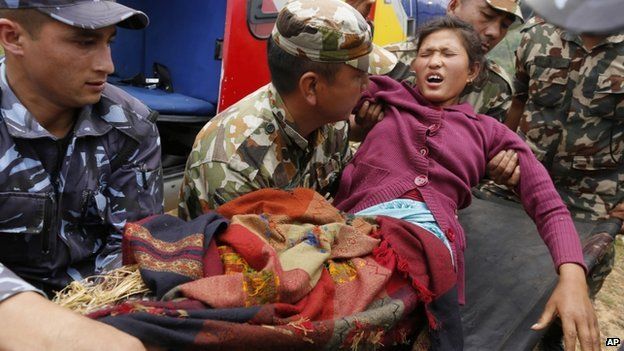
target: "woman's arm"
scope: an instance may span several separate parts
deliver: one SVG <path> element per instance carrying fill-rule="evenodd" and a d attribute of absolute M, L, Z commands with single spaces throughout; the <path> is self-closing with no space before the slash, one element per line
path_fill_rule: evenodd
<path fill-rule="evenodd" d="M 596 317 L 588 295 L 588 290 L 585 278 L 586 268 L 584 264 L 580 240 L 569 212 L 557 192 L 547 171 L 535 157 L 529 148 L 518 136 L 503 125 L 494 125 L 495 135 L 492 141 L 489 157 L 501 150 L 514 150 L 518 155 L 518 159 L 522 172 L 516 189 L 526 211 L 536 223 L 540 235 L 548 247 L 560 275 L 556 289 L 551 296 L 539 321 L 533 328 L 542 330 L 556 314 L 561 318 L 565 335 L 566 350 L 574 350 L 575 346 L 574 341 L 578 338 L 584 350 L 599 350 L 599 333 Z"/>

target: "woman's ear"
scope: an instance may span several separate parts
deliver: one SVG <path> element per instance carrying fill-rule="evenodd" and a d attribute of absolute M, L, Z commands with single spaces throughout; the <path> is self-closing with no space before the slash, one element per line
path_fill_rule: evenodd
<path fill-rule="evenodd" d="M 0 18 L 0 44 L 4 49 L 5 53 L 9 53 L 18 56 L 23 54 L 23 38 L 27 34 L 23 27 L 17 23 L 8 19 L 4 18 Z"/>
<path fill-rule="evenodd" d="M 317 105 L 318 98 L 319 80 L 319 76 L 317 73 L 310 71 L 306 72 L 300 77 L 298 87 L 302 97 L 306 100 L 309 105 L 313 106 Z"/>
<path fill-rule="evenodd" d="M 481 63 L 477 62 L 476 62 L 469 66 L 469 67 L 467 83 L 470 84 L 476 80 L 478 78 L 482 68 Z"/>

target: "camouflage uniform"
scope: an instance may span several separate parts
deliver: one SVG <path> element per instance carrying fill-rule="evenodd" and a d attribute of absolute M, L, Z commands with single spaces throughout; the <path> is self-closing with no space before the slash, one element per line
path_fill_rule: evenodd
<path fill-rule="evenodd" d="M 624 189 L 620 186 L 624 180 L 623 154 L 624 150 L 624 34 L 610 36 L 602 43 L 590 51 L 585 49 L 579 36 L 546 23 L 540 19 L 532 19 L 524 29 L 521 44 L 517 52 L 517 70 L 515 82 L 516 97 L 527 102 L 519 127 L 519 133 L 530 146 L 537 157 L 549 171 L 560 194 L 575 218 L 593 220 L 606 217 L 609 211 L 624 199 Z"/>
<path fill-rule="evenodd" d="M 517 51 L 516 74 L 514 82 L 517 98 L 527 102 L 517 131 L 548 170 L 559 193 L 575 218 L 583 220 L 595 220 L 606 217 L 611 210 L 624 199 L 624 191 L 621 186 L 624 180 L 623 154 L 624 150 L 624 34 L 612 35 L 588 52 L 583 46 L 580 36 L 534 18 L 524 28 L 520 47 Z M 597 293 L 613 265 L 614 251 L 613 245 L 588 278 L 592 297 Z"/>
<path fill-rule="evenodd" d="M 179 213 L 182 218 L 194 218 L 245 193 L 264 188 L 275 188 L 288 189 L 298 187 L 309 187 L 324 195 L 330 193 L 339 178 L 339 174 L 350 158 L 348 150 L 348 123 L 342 122 L 324 126 L 316 131 L 308 140 L 297 132 L 280 96 L 272 85 L 268 84 L 218 115 L 203 128 L 198 135 L 193 149 L 189 157 L 182 186 Z"/>
<path fill-rule="evenodd" d="M 56 138 L 41 126 L 19 101 L 7 83 L 4 63 L 0 67 L 1 114 L 0 122 L 0 301 L 20 292 L 40 289 L 48 292 L 62 288 L 70 282 L 100 272 L 105 268 L 120 264 L 122 231 L 125 223 L 163 211 L 162 173 L 160 159 L 160 145 L 157 128 L 148 118 L 150 111 L 142 104 L 113 86 L 107 85 L 99 103 L 82 108 L 72 133 L 62 139 Z M 114 159 L 126 153 L 127 161 L 122 163 Z M 123 152 L 123 148 L 130 148 L 131 152 Z"/>
<path fill-rule="evenodd" d="M 326 196 L 332 193 L 341 171 L 351 157 L 348 147 L 348 123 L 344 121 L 322 126 L 306 138 L 299 133 L 292 115 L 288 112 L 280 95 L 272 84 L 268 84 L 216 116 L 200 131 L 188 160 L 180 195 L 179 216 L 186 219 L 193 218 L 241 195 L 262 188 L 282 188 L 309 187 Z M 390 71 L 397 61 L 391 53 L 372 45 L 370 29 L 363 17 L 350 6 L 337 0 L 297 0 L 290 2 L 280 11 L 272 35 L 274 43 L 289 54 L 317 62 L 341 62 L 360 70 L 375 74 L 384 74 Z"/>

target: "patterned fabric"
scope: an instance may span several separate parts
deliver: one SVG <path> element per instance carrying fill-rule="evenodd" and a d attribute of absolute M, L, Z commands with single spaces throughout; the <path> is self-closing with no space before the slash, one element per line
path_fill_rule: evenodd
<path fill-rule="evenodd" d="M 540 19 L 532 19 L 524 29 L 521 44 L 517 52 L 515 85 L 517 98 L 527 101 L 518 132 L 529 145 L 534 153 L 549 171 L 558 191 L 575 218 L 593 220 L 605 217 L 612 208 L 624 200 L 624 191 L 622 185 L 624 178 L 623 158 L 624 148 L 624 34 L 610 36 L 591 50 L 585 49 L 579 36 L 546 23 Z"/>
<path fill-rule="evenodd" d="M 475 108 L 476 112 L 493 117 L 502 122 L 505 120 L 507 112 L 511 106 L 512 90 L 512 86 L 511 79 L 502 67 L 492 60 L 488 58 L 482 80 L 470 85 L 466 86 L 460 97 L 460 103 L 468 102 Z M 403 64 L 409 67 L 414 58 L 417 56 L 416 45 L 413 40 L 384 46 L 387 50 L 393 53 L 398 57 L 399 61 L 394 71 L 389 74 L 391 78 L 401 81 L 407 81 L 414 86 L 416 78 L 415 72 L 410 69 L 399 69 L 399 66 Z"/>
<path fill-rule="evenodd" d="M 370 218 L 346 216 L 331 206 L 323 197 L 309 189 L 296 189 L 291 192 L 266 189 L 242 196 L 219 208 L 220 213 L 231 220 L 230 227 L 216 236 L 223 269 L 220 274 L 207 276 L 178 286 L 166 298 L 185 297 L 174 302 L 129 302 L 97 312 L 92 316 L 132 334 L 149 343 L 173 349 L 203 348 L 246 349 L 253 345 L 265 350 L 386 348 L 411 344 L 419 331 L 428 324 L 431 329 L 432 349 L 458 350 L 462 349 L 462 336 L 456 295 L 454 291 L 455 273 L 448 253 L 440 241 L 422 229 L 406 222 L 386 217 Z M 178 229 L 175 241 L 180 242 L 186 234 Z M 140 241 L 142 247 L 150 247 L 149 242 Z M 176 260 L 175 255 L 164 262 Z"/>
<path fill-rule="evenodd" d="M 396 58 L 388 52 L 372 43 L 372 30 L 362 15 L 351 6 L 339 0 L 294 0 L 287 3 L 278 15 L 272 35 L 274 42 L 281 48 L 292 55 L 320 62 L 343 62 L 357 69 L 374 74 L 384 74 L 390 72 L 396 63 Z"/>
<path fill-rule="evenodd" d="M 106 86 L 101 99 L 97 104 L 84 107 L 80 112 L 73 130 L 68 137 L 59 140 L 42 127 L 20 102 L 7 84 L 4 63 L 0 68 L 1 111 L 0 122 L 0 262 L 31 284 L 46 291 L 62 288 L 74 279 L 80 279 L 121 263 L 121 234 L 126 221 L 133 221 L 163 211 L 162 178 L 159 135 L 155 124 L 147 119 L 150 112 L 144 105 L 112 86 Z M 0 275 L 0 296 L 5 296 L 21 286 L 16 287 L 14 277 L 5 269 Z M 126 162 L 111 169 L 116 157 L 129 145 L 133 149 Z"/>
<path fill-rule="evenodd" d="M 348 146 L 348 124 L 343 122 L 322 126 L 308 140 L 297 133 L 291 116 L 287 111 L 281 98 L 273 86 L 270 84 L 261 88 L 213 118 L 200 132 L 188 160 L 181 190 L 178 216 L 185 219 L 194 218 L 239 196 L 263 188 L 291 189 L 297 187 L 308 187 L 328 196 L 334 192 L 340 172 L 351 156 Z"/>
<path fill-rule="evenodd" d="M 449 251 L 449 254 L 453 257 L 451 246 L 448 239 L 438 224 L 425 202 L 421 201 L 416 201 L 409 199 L 396 199 L 391 201 L 375 205 L 366 209 L 356 213 L 357 216 L 387 216 L 398 219 L 404 220 L 421 227 L 425 229 L 443 242 Z"/>
<path fill-rule="evenodd" d="M 35 8 L 48 15 L 56 20 L 71 26 L 89 29 L 97 29 L 117 24 L 121 27 L 133 29 L 142 29 L 148 25 L 149 20 L 146 14 L 117 3 L 115 0 L 0 0 L 0 8 L 16 9 Z"/>
<path fill-rule="evenodd" d="M 214 260 L 203 261 L 206 253 L 216 256 L 218 251 L 215 244 L 211 241 L 213 237 L 227 228 L 228 221 L 215 213 L 211 212 L 187 222 L 171 215 L 162 215 L 150 217 L 135 223 L 130 223 L 125 227 L 123 244 L 124 264 L 139 264 L 142 279 L 158 299 L 162 298 L 166 293 L 178 285 L 202 278 L 208 270 L 203 266 L 212 265 L 221 274 L 222 266 Z"/>

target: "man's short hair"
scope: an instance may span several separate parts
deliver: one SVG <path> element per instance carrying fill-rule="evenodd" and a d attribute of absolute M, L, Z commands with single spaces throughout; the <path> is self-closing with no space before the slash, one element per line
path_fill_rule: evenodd
<path fill-rule="evenodd" d="M 341 62 L 333 63 L 311 61 L 306 59 L 289 54 L 277 45 L 275 43 L 271 37 L 268 40 L 267 52 L 268 62 L 272 83 L 280 94 L 287 94 L 292 92 L 297 88 L 299 80 L 306 72 L 314 72 L 318 74 L 332 83 L 342 64 Z"/>
<path fill-rule="evenodd" d="M 17 23 L 25 29 L 31 37 L 36 38 L 39 34 L 41 29 L 44 24 L 52 20 L 51 18 L 40 12 L 34 9 L 0 9 L 0 18 L 5 18 Z"/>

